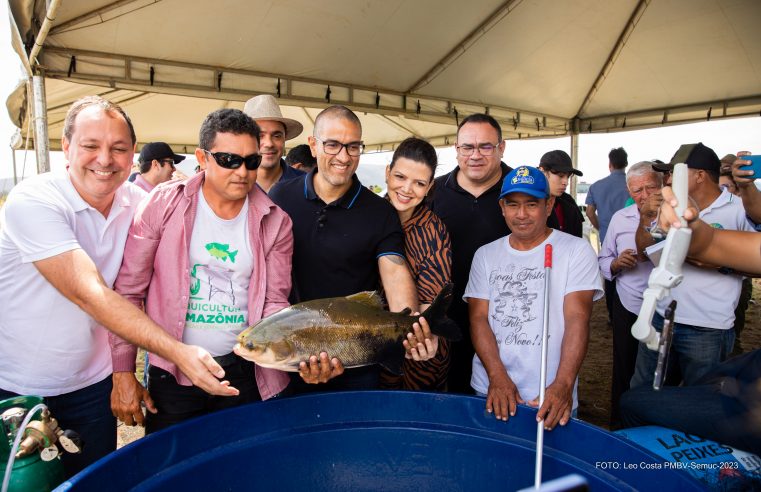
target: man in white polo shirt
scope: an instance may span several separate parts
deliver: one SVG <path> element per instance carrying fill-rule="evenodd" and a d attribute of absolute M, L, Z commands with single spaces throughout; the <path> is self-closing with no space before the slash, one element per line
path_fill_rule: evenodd
<path fill-rule="evenodd" d="M 674 336 L 672 343 L 670 364 L 678 363 L 685 385 L 693 385 L 730 354 L 734 343 L 734 313 L 740 293 L 742 277 L 715 266 L 697 266 L 685 263 L 683 267 L 683 279 L 680 285 L 670 290 L 672 295 L 659 301 L 652 323 L 657 330 L 661 331 L 665 309 L 672 299 L 677 301 Z M 688 193 L 697 205 L 701 219 L 716 229 L 752 231 L 753 227 L 748 221 L 740 198 L 718 187 L 720 160 L 714 151 L 701 143 L 697 143 L 686 159 L 688 170 Z M 635 370 L 629 387 L 634 388 L 652 383 L 658 355 L 640 342 Z M 642 250 L 654 240 L 639 230 L 636 239 L 638 251 Z"/>
<path fill-rule="evenodd" d="M 170 337 L 139 310 L 113 291 L 111 287 L 121 264 L 124 245 L 135 207 L 146 193 L 125 181 L 131 168 L 136 139 L 132 123 L 120 107 L 94 95 L 75 102 L 66 115 L 61 147 L 68 161 L 67 170 L 61 173 L 47 173 L 24 181 L 12 190 L 2 211 L 2 227 L 0 231 L 0 288 L 5 300 L 0 316 L 0 400 L 18 395 L 31 394 L 42 396 L 62 428 L 78 431 L 86 445 L 82 454 L 63 456 L 66 474 L 70 476 L 114 449 L 116 444 L 116 423 L 110 408 L 112 366 L 107 333 L 99 322 L 121 336 L 173 360 L 198 385 L 218 394 L 236 394 L 237 390 L 214 378 L 225 374 L 208 353 L 196 347 L 184 345 Z"/>

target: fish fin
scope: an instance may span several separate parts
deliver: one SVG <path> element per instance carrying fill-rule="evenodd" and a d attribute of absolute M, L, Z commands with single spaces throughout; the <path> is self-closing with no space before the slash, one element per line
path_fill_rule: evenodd
<path fill-rule="evenodd" d="M 380 296 L 377 291 L 363 291 L 352 295 L 346 296 L 346 299 L 351 301 L 356 302 L 367 305 L 374 308 L 383 309 L 383 302 Z"/>
<path fill-rule="evenodd" d="M 462 334 L 458 325 L 446 315 L 448 309 L 453 295 L 453 283 L 447 283 L 438 294 L 429 307 L 421 316 L 427 320 L 430 326 L 432 333 L 452 341 L 458 341 L 462 339 Z"/>
<path fill-rule="evenodd" d="M 405 307 L 402 311 L 398 312 L 398 314 L 406 316 L 410 315 L 412 312 L 410 308 L 409 307 Z"/>
<path fill-rule="evenodd" d="M 391 349 L 387 351 L 386 356 L 379 363 L 379 365 L 395 375 L 403 375 L 403 366 L 405 358 L 404 356 L 405 352 L 403 348 L 400 350 L 401 345 L 395 345 Z"/>

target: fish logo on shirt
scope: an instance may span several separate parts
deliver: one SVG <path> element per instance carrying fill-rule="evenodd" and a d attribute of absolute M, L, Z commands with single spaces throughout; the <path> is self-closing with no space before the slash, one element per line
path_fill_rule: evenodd
<path fill-rule="evenodd" d="M 239 250 L 233 251 L 229 251 L 229 244 L 213 243 L 209 243 L 204 246 L 212 257 L 222 261 L 226 262 L 229 257 L 231 263 L 235 263 L 235 258 Z"/>

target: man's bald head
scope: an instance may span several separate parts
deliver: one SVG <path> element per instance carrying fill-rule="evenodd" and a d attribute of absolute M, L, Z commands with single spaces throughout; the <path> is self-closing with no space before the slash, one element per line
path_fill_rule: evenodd
<path fill-rule="evenodd" d="M 343 119 L 357 126 L 361 136 L 362 128 L 361 122 L 354 112 L 342 105 L 335 105 L 327 108 L 318 114 L 315 120 L 313 135 L 316 137 L 320 138 L 324 125 L 328 122 Z"/>

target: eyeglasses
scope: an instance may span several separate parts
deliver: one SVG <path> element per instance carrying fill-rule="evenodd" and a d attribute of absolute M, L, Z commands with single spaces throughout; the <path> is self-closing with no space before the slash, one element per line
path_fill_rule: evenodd
<path fill-rule="evenodd" d="M 203 149 L 207 154 L 211 155 L 219 166 L 228 169 L 237 169 L 245 163 L 246 170 L 256 170 L 259 166 L 261 162 L 261 155 L 257 154 L 252 154 L 248 156 L 244 157 L 235 154 L 223 152 L 217 152 L 213 153 L 205 149 Z"/>
<path fill-rule="evenodd" d="M 169 158 L 165 158 L 167 159 L 162 159 L 158 161 L 162 164 L 167 164 L 174 168 L 175 166 L 174 160 Z"/>
<path fill-rule="evenodd" d="M 467 144 L 455 146 L 460 156 L 466 157 L 471 156 L 477 148 L 481 156 L 487 157 L 493 155 L 494 151 L 498 146 L 498 144 L 484 143 L 475 147 L 472 145 Z"/>
<path fill-rule="evenodd" d="M 365 145 L 360 142 L 352 142 L 345 144 L 332 140 L 328 140 L 324 141 L 316 137 L 314 138 L 319 141 L 320 141 L 326 154 L 333 155 L 338 155 L 344 147 L 346 149 L 348 156 L 357 157 L 362 153 Z"/>

